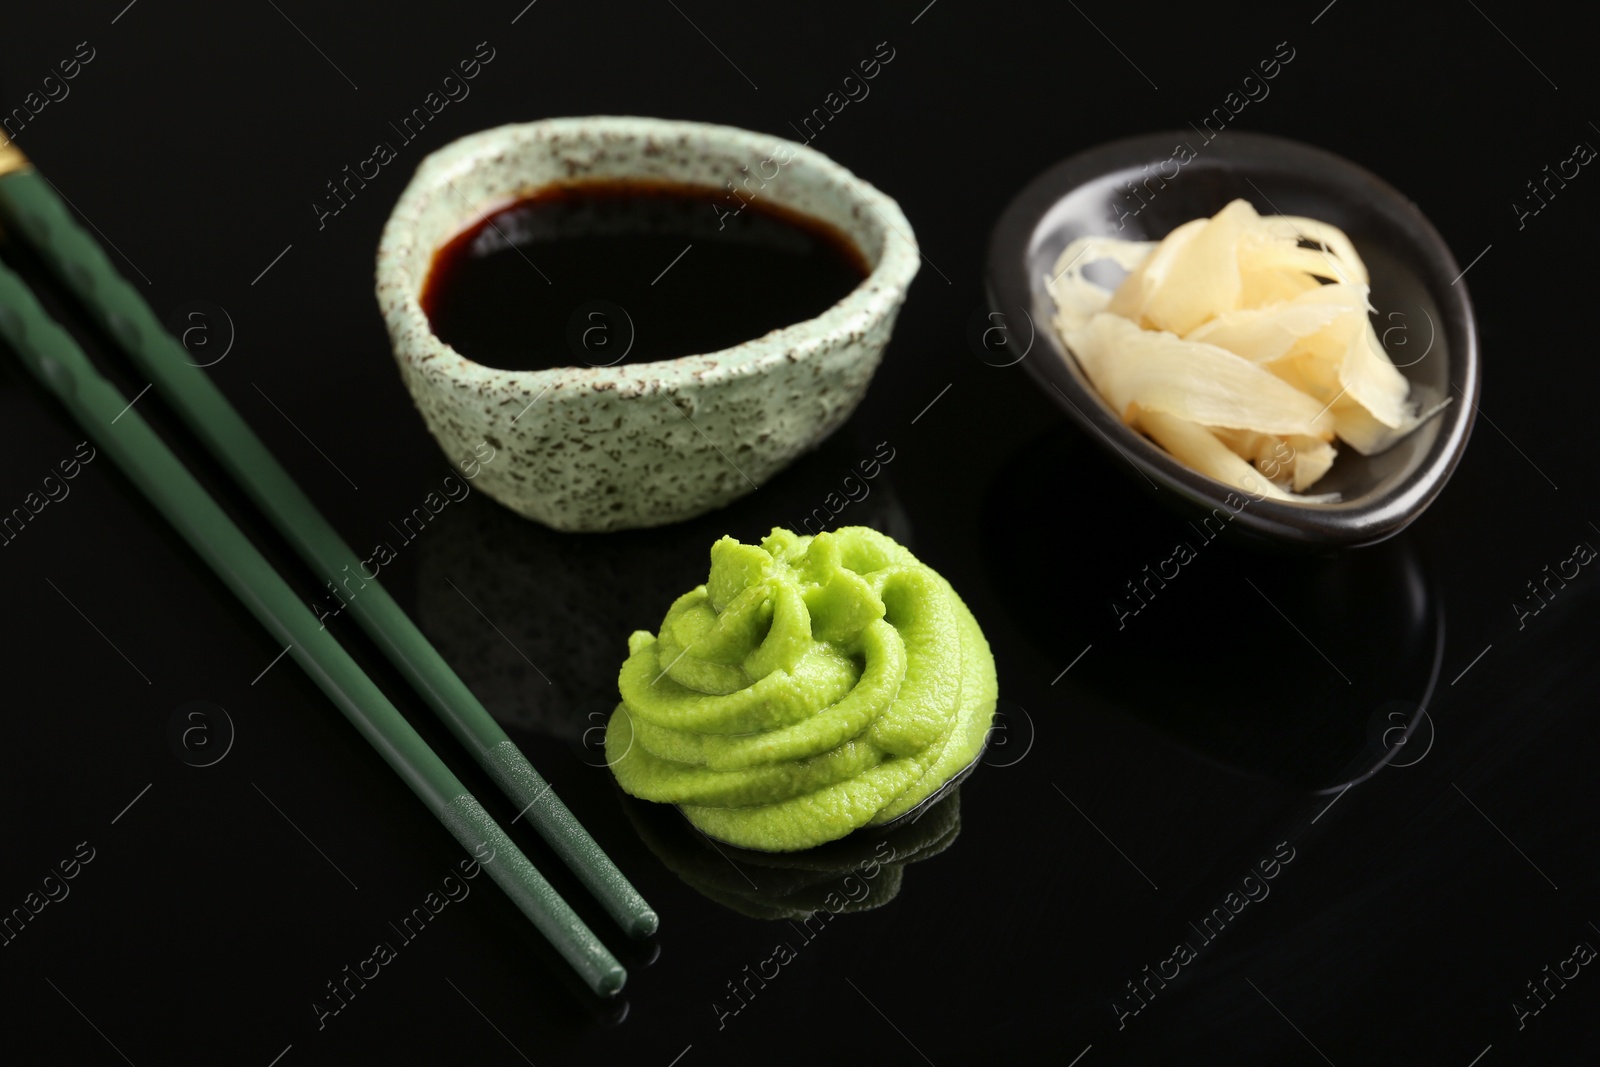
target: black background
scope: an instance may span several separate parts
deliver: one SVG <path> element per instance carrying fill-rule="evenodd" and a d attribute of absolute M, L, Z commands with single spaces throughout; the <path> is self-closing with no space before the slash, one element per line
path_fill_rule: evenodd
<path fill-rule="evenodd" d="M 511 905 L 482 881 L 320 1030 L 310 1004 L 450 872 L 460 850 L 310 683 L 277 648 L 102 457 L 0 553 L 4 827 L 0 908 L 10 911 L 85 840 L 95 859 L 0 952 L 0 1049 L 7 1061 L 85 1063 L 676 1063 L 927 1062 L 1548 1064 L 1593 1062 L 1600 980 L 1586 967 L 1520 1028 L 1512 1002 L 1581 943 L 1600 944 L 1594 757 L 1596 578 L 1588 567 L 1521 629 L 1511 604 L 1581 541 L 1600 544 L 1593 449 L 1596 178 L 1587 169 L 1520 227 L 1514 201 L 1580 142 L 1597 143 L 1592 37 L 1560 9 L 1503 3 L 1190 5 L 752 4 L 713 2 L 312 5 L 299 0 L 214 4 L 116 0 L 10 10 L 0 42 L 6 113 L 87 40 L 95 57 L 17 136 L 163 316 L 203 301 L 232 319 L 233 349 L 209 372 L 354 546 L 375 543 L 447 473 L 396 374 L 372 293 L 373 253 L 386 212 L 423 154 L 471 130 L 547 116 L 632 113 L 722 122 L 783 136 L 885 40 L 895 57 L 813 144 L 900 201 L 926 254 L 882 368 L 858 414 L 824 448 L 730 509 L 663 532 L 558 537 L 476 495 L 450 509 L 388 569 L 388 583 L 664 918 L 655 946 L 627 946 L 520 823 L 515 836 L 630 964 L 625 1010 L 584 994 Z M 1293 560 L 1212 545 L 1121 631 L 1110 598 L 1184 535 L 1015 368 L 989 367 L 970 348 L 988 228 L 1011 195 L 1047 164 L 1102 140 L 1199 121 L 1282 43 L 1295 55 L 1234 125 L 1309 141 L 1366 165 L 1419 203 L 1469 270 L 1483 341 L 1484 403 L 1467 455 L 1441 499 L 1396 541 L 1337 560 Z M 838 520 L 883 525 L 951 579 L 986 628 L 1000 667 L 1004 732 L 960 797 L 961 834 L 944 854 L 906 868 L 902 892 L 882 909 L 837 918 L 735 1016 L 725 985 L 799 937 L 785 923 L 746 918 L 690 889 L 644 845 L 611 779 L 575 739 L 605 710 L 628 630 L 655 626 L 671 598 L 703 578 L 709 542 L 796 521 L 884 440 L 896 451 L 871 495 Z M 0 352 L 0 510 L 19 504 L 83 436 L 11 356 Z M 320 232 L 311 203 L 483 40 L 496 58 L 391 166 Z M 1275 849 L 1294 859 L 1145 1009 L 1118 1022 L 1117 998 Z M 335 624 L 365 665 L 503 823 L 516 814 L 351 627 Z M 139 405 L 310 598 L 316 586 L 151 394 Z M 167 721 L 191 699 L 223 705 L 238 733 L 225 759 L 200 769 L 176 758 Z M 80 335 L 130 398 L 144 383 L 99 337 Z M 8 240 L 0 254 L 44 288 L 40 267 Z M 463 606 L 453 580 L 503 632 Z"/>

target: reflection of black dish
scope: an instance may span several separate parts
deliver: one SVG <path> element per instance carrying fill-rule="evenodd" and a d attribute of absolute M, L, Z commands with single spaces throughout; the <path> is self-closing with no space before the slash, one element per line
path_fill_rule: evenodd
<path fill-rule="evenodd" d="M 1591 782 L 1595 732 L 1586 710 L 1594 700 L 1593 635 L 1600 616 L 1600 586 L 1586 586 L 1551 608 L 1560 614 L 1518 632 L 1509 611 L 1490 651 L 1456 690 L 1445 686 L 1437 698 L 1449 738 L 1427 759 L 1405 746 L 1380 778 L 1386 791 L 1376 824 L 1329 797 L 1305 805 L 1230 869 L 1223 866 L 1170 895 L 1162 885 L 1163 910 L 1129 937 L 1113 978 L 1079 993 L 1084 1019 L 1116 1020 L 1108 1005 L 1129 1003 L 1128 978 L 1144 990 L 1142 966 L 1159 964 L 1179 938 L 1201 943 L 1193 928 L 1279 838 L 1303 853 L 1274 885 L 1272 898 L 1245 908 L 1240 929 L 1228 928 L 1117 1037 L 1139 1041 L 1136 1063 L 1193 1065 L 1196 1047 L 1228 1048 L 1228 1063 L 1324 1063 L 1286 1026 L 1282 1041 L 1253 1026 L 1271 997 L 1336 1063 L 1363 1062 L 1350 1020 L 1393 1002 L 1373 975 L 1404 972 L 1418 960 L 1440 959 L 1440 972 L 1484 975 L 1487 990 L 1463 1003 L 1460 983 L 1420 984 L 1398 1003 L 1418 1034 L 1446 1033 L 1463 1018 L 1467 1035 L 1490 1031 L 1456 1062 L 1467 1063 L 1494 1037 L 1494 1048 L 1478 1067 L 1509 1051 L 1511 1063 L 1593 1063 L 1569 1051 L 1595 1042 L 1594 1015 L 1580 1010 L 1581 984 L 1542 985 L 1577 939 L 1594 944 L 1587 903 L 1570 894 L 1570 882 L 1593 886 L 1600 858 L 1592 847 L 1593 815 L 1583 800 Z M 1377 1052 L 1364 1062 L 1432 1063 L 1431 1035 L 1398 1052 Z M 1480 925 L 1486 903 L 1515 902 L 1515 922 Z M 1528 989 L 1529 979 L 1550 1008 L 1518 1030 L 1518 1008 L 1538 1008 Z M 1469 951 L 1451 955 L 1461 930 L 1473 930 Z M 1513 714 L 1464 713 L 1487 708 L 1508 708 Z M 1425 746 L 1430 735 L 1425 725 L 1413 740 Z M 1513 824 L 1515 846 L 1498 831 Z"/>
<path fill-rule="evenodd" d="M 1312 791 L 1332 790 L 1369 775 L 1398 754 L 1403 739 L 1427 740 L 1423 712 L 1438 679 L 1444 636 L 1443 610 L 1407 537 L 1339 555 L 1305 558 L 1244 550 L 1230 521 L 1218 517 L 1209 528 L 1164 511 L 1095 454 L 1081 435 L 1063 424 L 1029 445 L 991 485 L 983 535 L 986 559 L 999 568 L 1040 554 L 1042 544 L 1061 565 L 1033 569 L 1025 583 L 998 573 L 994 582 L 1019 626 L 1053 659 L 1093 646 L 1060 684 L 1091 694 L 1230 769 Z M 1083 506 L 1076 521 L 1040 520 L 1037 502 L 1042 488 L 1069 485 Z"/>
<path fill-rule="evenodd" d="M 517 516 L 478 493 L 443 511 L 418 541 L 418 624 L 499 721 L 569 740 L 596 766 L 604 763 L 600 728 L 618 700 L 617 673 L 626 657 L 628 635 L 639 628 L 654 632 L 674 598 L 706 581 L 710 546 L 723 534 L 757 542 L 775 526 L 791 526 L 823 503 L 873 450 L 873 446 L 845 432 L 839 433 L 756 492 L 717 512 L 686 522 L 648 530 L 595 534 L 562 534 Z M 870 492 L 840 510 L 832 525 L 869 525 L 910 546 L 910 524 L 890 482 L 892 467 L 885 466 L 869 484 Z"/>
<path fill-rule="evenodd" d="M 713 901 L 753 918 L 799 920 L 822 909 L 836 913 L 863 911 L 882 906 L 899 894 L 906 865 L 935 856 L 951 845 L 960 832 L 959 792 L 957 788 L 923 809 L 915 820 L 876 830 L 866 829 L 816 848 L 790 853 L 765 853 L 712 842 L 671 806 L 648 803 L 622 794 L 624 809 L 644 843 L 683 881 Z"/>

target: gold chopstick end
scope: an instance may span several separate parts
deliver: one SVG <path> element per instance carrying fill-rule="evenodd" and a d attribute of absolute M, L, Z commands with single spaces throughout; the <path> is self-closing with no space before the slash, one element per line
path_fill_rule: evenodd
<path fill-rule="evenodd" d="M 14 141 L 4 134 L 0 132 L 0 177 L 32 168 L 31 164 L 21 149 L 17 147 Z"/>

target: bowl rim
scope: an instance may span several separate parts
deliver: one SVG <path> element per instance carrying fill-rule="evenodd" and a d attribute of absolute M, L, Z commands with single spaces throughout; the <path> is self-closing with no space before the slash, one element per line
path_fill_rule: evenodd
<path fill-rule="evenodd" d="M 920 250 L 910 225 L 896 201 L 817 150 L 782 137 L 719 124 L 636 116 L 597 115 L 553 118 L 498 126 L 463 136 L 430 153 L 420 163 L 386 219 L 377 251 L 376 280 L 380 307 L 397 359 L 438 385 L 472 394 L 522 392 L 528 395 L 566 388 L 567 395 L 610 391 L 624 396 L 704 385 L 761 372 L 781 362 L 799 362 L 868 331 L 900 306 L 920 265 Z M 819 314 L 730 347 L 664 360 L 603 366 L 561 365 L 529 371 L 490 367 L 461 355 L 434 334 L 419 299 L 437 246 L 419 252 L 428 261 L 416 271 L 418 221 L 421 210 L 450 183 L 471 170 L 506 166 L 501 156 L 508 145 L 529 137 L 653 141 L 693 139 L 763 162 L 785 147 L 793 157 L 781 166 L 800 165 L 817 183 L 833 182 L 848 190 L 850 212 L 878 230 L 881 242 L 870 273 L 848 294 Z M 456 233 L 506 204 L 504 200 L 481 206 L 465 205 Z M 870 262 L 874 251 L 849 238 Z M 530 191 L 553 182 L 529 182 Z"/>
<path fill-rule="evenodd" d="M 1253 500 L 1243 509 L 1232 506 L 1242 492 L 1190 469 L 1113 414 L 1048 322 L 1034 322 L 1034 336 L 1044 335 L 1044 358 L 1021 359 L 1031 376 L 1107 453 L 1116 452 L 1153 485 L 1173 490 L 1187 504 L 1204 509 L 1223 507 L 1251 532 L 1282 543 L 1311 548 L 1347 548 L 1376 543 L 1401 531 L 1434 500 L 1462 458 L 1477 413 L 1481 379 L 1478 331 L 1464 276 L 1443 237 L 1414 203 L 1370 170 L 1325 149 L 1274 135 L 1224 130 L 1214 135 L 1186 166 L 1316 175 L 1323 186 L 1362 188 L 1367 204 L 1403 225 L 1410 236 L 1421 281 L 1440 312 L 1439 329 L 1447 335 L 1446 378 L 1452 401 L 1434 416 L 1440 427 L 1427 452 L 1409 472 L 1357 499 L 1331 504 L 1308 504 L 1270 499 Z M 1044 220 L 1059 202 L 1110 173 L 1171 160 L 1174 146 L 1192 139 L 1192 133 L 1171 130 L 1119 139 L 1078 152 L 1038 174 L 1011 200 L 990 233 L 985 291 L 991 309 L 1003 316 L 1013 309 L 1035 306 L 1027 256 Z"/>

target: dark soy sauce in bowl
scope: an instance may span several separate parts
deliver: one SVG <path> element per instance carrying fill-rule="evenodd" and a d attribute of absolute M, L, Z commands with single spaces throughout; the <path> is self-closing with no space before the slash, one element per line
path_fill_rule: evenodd
<path fill-rule="evenodd" d="M 546 187 L 489 214 L 437 251 L 420 300 L 435 335 L 470 361 L 507 370 L 649 362 L 717 351 L 819 315 L 855 289 L 871 270 L 851 240 L 826 223 L 759 200 L 743 201 L 717 188 L 642 181 L 607 181 Z"/>

